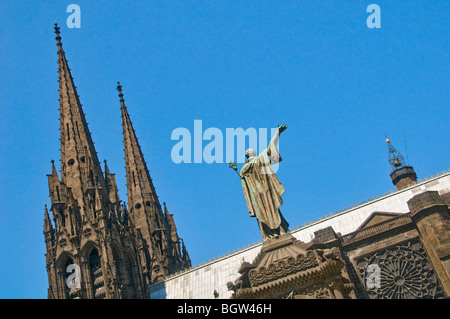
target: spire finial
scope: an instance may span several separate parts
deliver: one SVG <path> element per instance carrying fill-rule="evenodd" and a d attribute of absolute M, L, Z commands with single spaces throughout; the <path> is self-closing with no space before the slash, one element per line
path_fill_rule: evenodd
<path fill-rule="evenodd" d="M 60 33 L 60 26 L 59 28 L 56 21 L 55 23 L 55 28 L 54 26 L 55 32 L 59 37 Z"/>
<path fill-rule="evenodd" d="M 390 140 L 387 135 L 385 131 L 384 134 L 384 135 L 386 139 L 386 143 L 389 144 L 390 144 Z"/>
<path fill-rule="evenodd" d="M 60 46 L 62 45 L 61 41 L 60 30 L 60 26 L 59 28 L 57 24 L 55 21 L 54 31 L 56 35 L 55 39 L 57 40 L 57 45 Z"/>
<path fill-rule="evenodd" d="M 124 99 L 123 100 L 122 86 L 118 80 L 116 89 L 118 90 L 120 99 L 122 102 Z"/>

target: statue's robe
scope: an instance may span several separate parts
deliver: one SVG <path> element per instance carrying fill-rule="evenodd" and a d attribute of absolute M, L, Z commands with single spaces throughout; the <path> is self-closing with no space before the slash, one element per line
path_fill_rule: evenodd
<path fill-rule="evenodd" d="M 252 157 L 247 160 L 240 172 L 242 185 L 250 216 L 257 218 L 260 224 L 261 231 L 264 239 L 272 234 L 272 231 L 281 228 L 282 233 L 287 231 L 288 226 L 279 209 L 283 202 L 282 197 L 285 190 L 275 174 L 271 165 L 280 162 L 281 158 L 275 144 L 273 139 L 270 143 L 268 148 L 264 150 L 261 154 L 256 157 Z M 271 231 L 263 231 L 268 228 Z"/>

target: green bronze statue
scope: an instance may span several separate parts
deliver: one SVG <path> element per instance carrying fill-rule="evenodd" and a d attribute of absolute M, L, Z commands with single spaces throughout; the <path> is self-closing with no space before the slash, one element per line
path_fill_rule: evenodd
<path fill-rule="evenodd" d="M 281 158 L 277 148 L 279 137 L 281 133 L 287 129 L 286 123 L 280 126 L 270 142 L 268 148 L 263 151 L 257 156 L 256 151 L 252 149 L 248 149 L 245 153 L 247 159 L 240 172 L 238 171 L 236 162 L 230 162 L 229 167 L 235 170 L 240 177 L 248 209 L 251 217 L 256 217 L 264 240 L 271 238 L 276 238 L 288 232 L 288 224 L 282 215 L 279 207 L 283 204 L 282 197 L 285 190 L 272 169 L 272 165 L 281 162 Z"/>

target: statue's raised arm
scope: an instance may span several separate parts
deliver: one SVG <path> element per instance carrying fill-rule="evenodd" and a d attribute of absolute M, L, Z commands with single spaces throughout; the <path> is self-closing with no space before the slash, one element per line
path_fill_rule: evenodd
<path fill-rule="evenodd" d="M 287 127 L 286 123 L 283 123 L 280 127 L 277 123 L 277 130 L 270 142 L 268 148 L 268 155 L 274 154 L 272 153 L 278 154 L 277 146 L 279 141 L 279 137 L 281 133 L 285 131 L 287 128 Z"/>

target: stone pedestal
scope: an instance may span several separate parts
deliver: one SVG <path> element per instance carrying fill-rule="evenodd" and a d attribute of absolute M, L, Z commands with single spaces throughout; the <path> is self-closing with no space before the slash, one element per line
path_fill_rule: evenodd
<path fill-rule="evenodd" d="M 239 269 L 240 276 L 234 283 L 228 282 L 228 288 L 234 291 L 232 298 L 241 299 L 276 299 L 280 298 L 301 299 L 338 299 L 351 298 L 353 286 L 343 274 L 346 270 L 338 248 L 324 249 L 308 249 L 305 243 L 299 241 L 288 233 L 276 239 L 270 239 L 264 242 L 261 251 L 252 263 L 244 262 Z"/>

